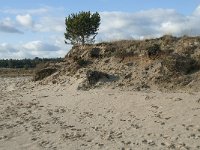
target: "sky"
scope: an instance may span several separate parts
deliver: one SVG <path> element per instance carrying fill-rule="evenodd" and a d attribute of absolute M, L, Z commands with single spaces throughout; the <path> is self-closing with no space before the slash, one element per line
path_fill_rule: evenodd
<path fill-rule="evenodd" d="M 64 57 L 71 47 L 71 45 L 66 45 L 64 42 L 65 22 L 65 18 L 72 13 L 83 11 L 99 12 L 101 19 L 101 23 L 99 29 L 99 33 L 96 38 L 96 42 L 120 40 L 121 39 L 139 39 L 159 37 L 165 34 L 170 34 L 174 36 L 180 36 L 184 35 L 197 36 L 200 34 L 200 0 L 122 0 L 67 0 L 0 0 L 0 59 L 14 59 L 33 58 L 38 57 L 42 58 L 47 57 Z"/>

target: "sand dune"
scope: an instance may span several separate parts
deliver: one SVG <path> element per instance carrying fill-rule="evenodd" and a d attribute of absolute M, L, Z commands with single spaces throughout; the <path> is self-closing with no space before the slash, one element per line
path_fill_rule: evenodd
<path fill-rule="evenodd" d="M 31 82 L 27 83 L 28 79 L 24 78 L 4 78 L 0 80 L 1 84 L 0 91 L 0 150 L 25 150 L 56 149 L 60 150 L 91 149 L 133 149 L 189 149 L 194 150 L 200 149 L 200 93 L 164 93 L 157 91 L 148 91 L 144 92 L 130 91 L 124 91 L 117 89 L 95 89 L 87 91 L 80 91 L 75 88 L 77 86 L 64 84 L 62 85 L 37 85 Z"/>

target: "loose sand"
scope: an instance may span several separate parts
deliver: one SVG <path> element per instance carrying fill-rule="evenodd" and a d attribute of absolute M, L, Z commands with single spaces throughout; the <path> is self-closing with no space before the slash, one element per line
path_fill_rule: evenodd
<path fill-rule="evenodd" d="M 144 149 L 157 150 L 164 149 L 188 149 L 195 150 L 200 149 L 200 93 L 164 93 L 157 91 L 146 92 L 128 91 L 122 91 L 118 89 L 95 89 L 87 91 L 80 91 L 76 89 L 77 85 L 69 85 L 64 83 L 61 85 L 36 85 L 35 83 L 27 82 L 28 78 L 1 78 L 0 83 L 0 150 L 35 150 L 50 149 L 59 150 L 108 149 L 106 150 L 127 149 L 137 150 Z"/>

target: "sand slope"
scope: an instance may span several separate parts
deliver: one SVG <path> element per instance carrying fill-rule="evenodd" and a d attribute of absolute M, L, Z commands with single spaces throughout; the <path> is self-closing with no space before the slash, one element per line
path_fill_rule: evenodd
<path fill-rule="evenodd" d="M 60 85 L 36 85 L 33 83 L 21 84 L 25 79 L 18 78 L 8 79 L 5 78 L 0 81 L 2 86 L 0 88 L 0 150 L 33 150 L 52 149 L 56 150 L 95 149 L 130 149 L 134 150 L 143 149 L 189 149 L 194 150 L 200 149 L 200 93 L 163 93 L 156 91 L 146 92 L 124 91 L 109 89 L 95 89 L 87 91 L 77 91 L 74 85 L 70 86 L 66 84 Z"/>

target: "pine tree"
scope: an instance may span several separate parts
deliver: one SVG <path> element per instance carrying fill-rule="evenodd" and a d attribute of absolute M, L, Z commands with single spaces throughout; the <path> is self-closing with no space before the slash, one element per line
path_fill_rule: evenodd
<path fill-rule="evenodd" d="M 64 33 L 66 39 L 65 43 L 75 45 L 84 45 L 87 43 L 93 43 L 96 36 L 98 32 L 100 23 L 100 16 L 98 12 L 92 14 L 89 10 L 88 12 L 81 12 L 74 14 L 69 15 L 65 20 L 66 29 L 66 33 Z M 70 42 L 70 43 L 68 42 L 69 40 Z"/>

